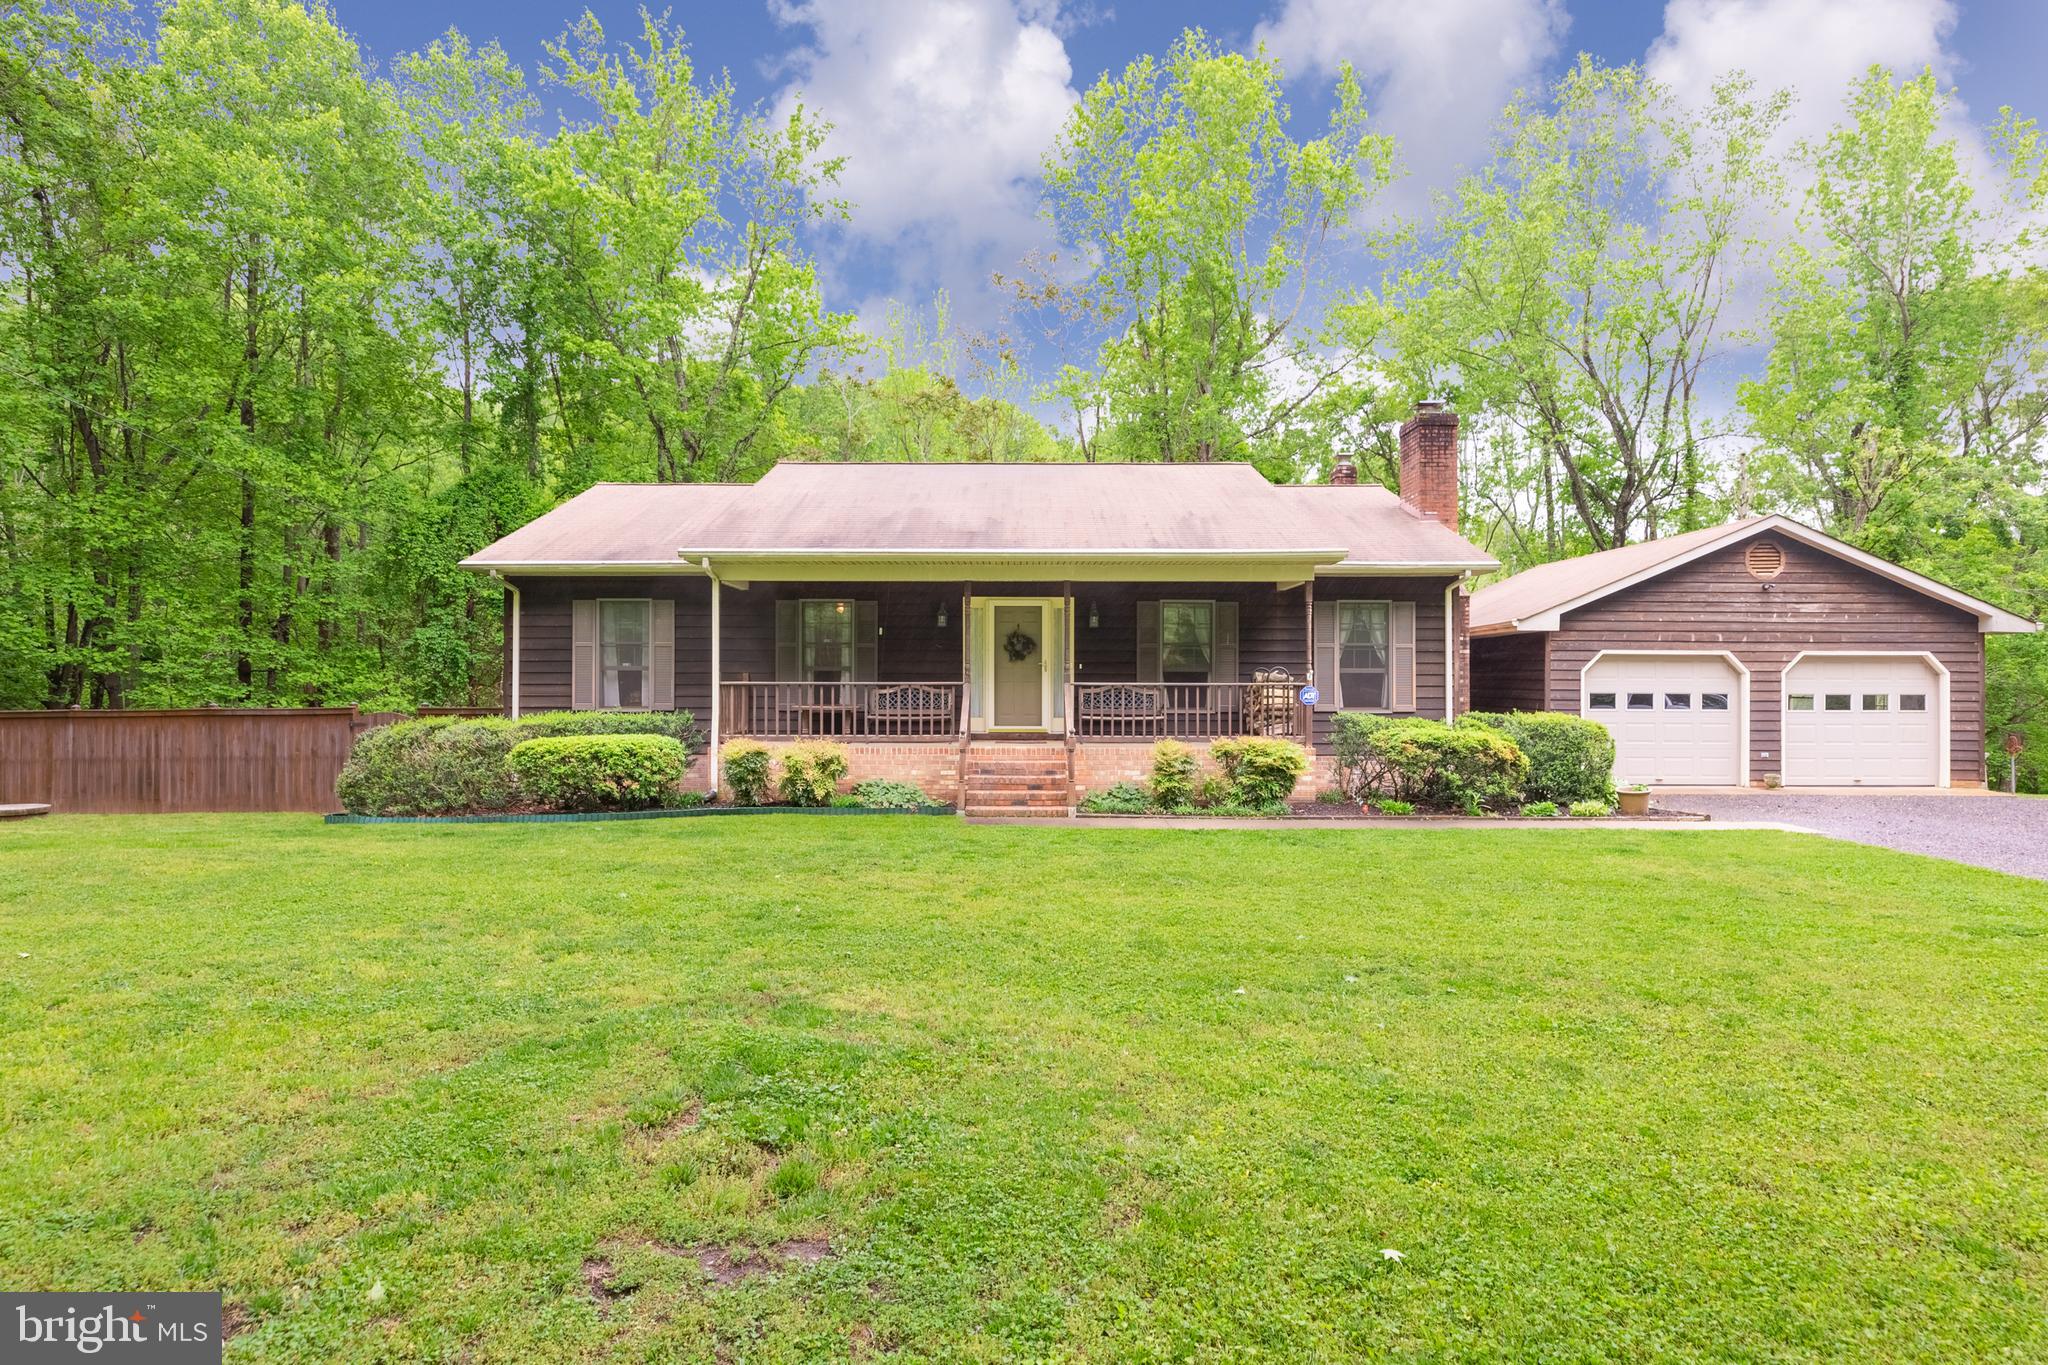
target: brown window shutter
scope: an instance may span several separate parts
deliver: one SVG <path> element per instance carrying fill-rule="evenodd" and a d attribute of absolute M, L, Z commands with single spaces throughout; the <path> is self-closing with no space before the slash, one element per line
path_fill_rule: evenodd
<path fill-rule="evenodd" d="M 1320 711 L 1341 710 L 1342 702 L 1338 665 L 1339 653 L 1338 644 L 1337 603 L 1332 600 L 1319 600 L 1314 603 L 1313 639 L 1313 681 L 1318 693 L 1315 709 Z"/>
<path fill-rule="evenodd" d="M 1236 601 L 1214 601 L 1212 605 L 1212 621 L 1213 627 L 1211 683 L 1235 683 L 1240 681 L 1239 606 Z"/>
<path fill-rule="evenodd" d="M 1161 677 L 1161 604 L 1158 599 L 1137 601 L 1136 648 L 1136 678 L 1142 682 L 1159 682 Z"/>
<path fill-rule="evenodd" d="M 1397 712 L 1413 712 L 1416 708 L 1416 604 L 1412 601 L 1396 601 L 1391 603 L 1390 618 L 1391 655 L 1390 710 Z"/>
<path fill-rule="evenodd" d="M 596 599 L 577 599 L 572 601 L 571 706 L 575 710 L 597 709 L 599 653 L 599 605 Z"/>
<path fill-rule="evenodd" d="M 879 630 L 878 602 L 873 599 L 855 602 L 853 680 L 857 682 L 875 682 L 878 676 Z"/>
<path fill-rule="evenodd" d="M 775 679 L 779 682 L 801 681 L 800 642 L 800 624 L 801 602 L 785 599 L 775 603 L 776 632 L 775 637 Z"/>
<path fill-rule="evenodd" d="M 675 709 L 676 679 L 676 649 L 675 645 L 677 604 L 674 600 L 656 598 L 650 602 L 650 674 L 649 709 L 671 711 Z"/>

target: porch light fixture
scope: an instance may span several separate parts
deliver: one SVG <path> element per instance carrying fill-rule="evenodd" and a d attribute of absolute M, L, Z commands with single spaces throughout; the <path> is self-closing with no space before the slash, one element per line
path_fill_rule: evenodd
<path fill-rule="evenodd" d="M 846 609 L 846 605 L 844 601 L 839 601 L 834 603 L 834 607 L 835 613 L 844 615 Z"/>
<path fill-rule="evenodd" d="M 941 601 L 936 610 L 935 626 L 939 628 L 945 628 L 948 624 L 948 615 L 945 603 Z"/>
<path fill-rule="evenodd" d="M 1087 623 L 1090 629 L 1098 629 L 1100 624 L 1099 612 L 1097 604 L 1091 601 L 1089 607 Z"/>

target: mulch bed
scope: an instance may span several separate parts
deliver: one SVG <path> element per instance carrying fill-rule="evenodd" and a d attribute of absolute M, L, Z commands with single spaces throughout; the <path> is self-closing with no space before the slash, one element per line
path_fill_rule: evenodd
<path fill-rule="evenodd" d="M 1308 820 L 1365 822 L 1468 823 L 1494 823 L 1505 820 L 1534 825 L 1556 824 L 1561 826 L 1595 824 L 1605 820 L 1700 822 L 1706 820 L 1706 816 L 1654 807 L 1644 815 L 1624 816 L 1614 813 L 1603 817 L 1523 816 L 1516 812 L 1480 817 L 1469 817 L 1461 813 L 1419 811 L 1405 816 L 1363 810 L 1355 804 L 1310 802 L 1290 803 L 1290 817 Z"/>

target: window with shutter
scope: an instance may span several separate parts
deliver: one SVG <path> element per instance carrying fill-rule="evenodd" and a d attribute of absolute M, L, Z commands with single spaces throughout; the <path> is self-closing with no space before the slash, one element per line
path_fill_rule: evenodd
<path fill-rule="evenodd" d="M 1216 601 L 1213 606 L 1215 641 L 1209 681 L 1213 683 L 1234 683 L 1240 680 L 1239 615 L 1239 603 L 1232 601 Z"/>
<path fill-rule="evenodd" d="M 1136 624 L 1136 678 L 1142 682 L 1161 682 L 1161 634 L 1162 604 L 1158 599 L 1137 601 Z"/>
<path fill-rule="evenodd" d="M 1339 601 L 1333 604 L 1336 612 L 1337 647 L 1336 670 L 1339 704 L 1348 709 L 1385 710 L 1389 707 L 1392 654 L 1390 603 L 1382 601 Z"/>
<path fill-rule="evenodd" d="M 1390 603 L 1391 636 L 1390 709 L 1397 712 L 1413 712 L 1416 708 L 1416 604 L 1410 600 Z"/>
<path fill-rule="evenodd" d="M 646 599 L 600 599 L 598 603 L 598 705 L 605 709 L 641 710 L 651 706 L 652 602 Z M 673 647 L 671 618 L 670 654 Z"/>
<path fill-rule="evenodd" d="M 1172 683 L 1207 683 L 1211 681 L 1215 658 L 1215 604 L 1209 601 L 1167 600 L 1160 603 L 1160 636 L 1159 655 L 1160 681 Z"/>
<path fill-rule="evenodd" d="M 599 603 L 596 599 L 577 599 L 572 602 L 571 708 L 575 710 L 595 709 L 598 705 L 597 681 L 598 677 Z"/>

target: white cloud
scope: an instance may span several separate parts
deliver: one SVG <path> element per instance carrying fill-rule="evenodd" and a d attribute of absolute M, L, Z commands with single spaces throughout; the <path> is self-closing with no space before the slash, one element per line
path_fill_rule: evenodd
<path fill-rule="evenodd" d="M 1047 0 L 801 0 L 773 0 L 771 11 L 780 23 L 808 30 L 809 40 L 781 64 L 789 77 L 776 102 L 785 111 L 799 99 L 836 125 L 827 150 L 847 158 L 840 189 L 853 205 L 852 222 L 838 247 L 841 278 L 857 272 L 874 293 L 854 303 L 866 314 L 876 314 L 884 294 L 922 304 L 934 287 L 948 287 L 963 323 L 992 321 L 996 301 L 986 282 L 991 269 L 1011 270 L 1027 251 L 1048 244 L 1048 232 L 1037 217 L 1039 164 L 1076 97 L 1068 55 Z"/>
<path fill-rule="evenodd" d="M 1852 82 L 1875 63 L 1904 78 L 1930 66 L 1944 85 L 1953 84 L 1958 61 L 1946 44 L 1958 18 L 1953 0 L 1671 0 L 1665 11 L 1664 29 L 1645 58 L 1646 71 L 1688 103 L 1705 99 L 1716 80 L 1734 69 L 1746 72 L 1763 92 L 1785 88 L 1795 95 L 1786 130 L 1786 139 L 1819 137 L 1841 117 L 1844 97 Z M 1959 106 L 1951 112 L 1959 134 L 1968 128 L 1966 113 Z"/>
<path fill-rule="evenodd" d="M 1351 62 L 1366 86 L 1368 110 L 1379 130 L 1394 134 L 1406 178 L 1394 191 L 1398 208 L 1419 208 L 1430 190 L 1441 188 L 1484 159 L 1491 131 L 1503 106 L 1516 89 L 1539 86 L 1569 23 L 1561 0 L 1283 0 L 1277 12 L 1253 32 L 1293 77 L 1334 75 L 1342 62 Z"/>

